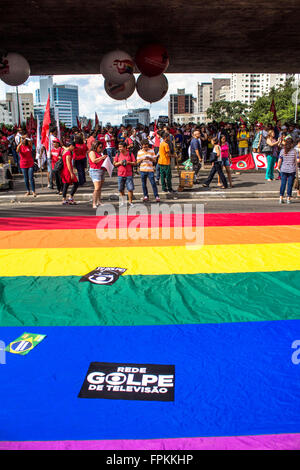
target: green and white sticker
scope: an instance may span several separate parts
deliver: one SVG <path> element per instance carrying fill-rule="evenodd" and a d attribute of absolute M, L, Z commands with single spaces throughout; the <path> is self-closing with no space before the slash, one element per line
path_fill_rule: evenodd
<path fill-rule="evenodd" d="M 8 345 L 5 350 L 10 353 L 22 355 L 26 355 L 46 337 L 46 335 L 36 334 L 29 333 L 25 332 L 15 340 Z"/>

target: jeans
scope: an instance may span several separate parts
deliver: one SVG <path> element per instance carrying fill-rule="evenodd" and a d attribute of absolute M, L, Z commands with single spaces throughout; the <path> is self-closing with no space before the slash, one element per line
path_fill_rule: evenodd
<path fill-rule="evenodd" d="M 273 180 L 274 178 L 274 169 L 277 159 L 277 158 L 271 155 L 267 155 L 267 167 L 265 179 L 269 179 Z"/>
<path fill-rule="evenodd" d="M 160 179 L 160 166 L 161 165 L 157 164 L 155 170 L 155 175 L 157 184 L 158 183 Z"/>
<path fill-rule="evenodd" d="M 238 148 L 239 152 L 239 156 L 248 154 L 248 147 L 243 147 L 245 148 L 240 147 Z"/>
<path fill-rule="evenodd" d="M 153 191 L 154 197 L 158 197 L 158 192 L 156 184 L 154 177 L 154 172 L 144 172 L 140 171 L 140 173 L 142 184 L 143 191 L 144 197 L 148 197 L 147 180 L 148 176 L 150 181 Z"/>
<path fill-rule="evenodd" d="M 11 149 L 15 165 L 16 165 L 18 169 L 18 173 L 21 173 L 21 170 L 19 165 L 20 159 L 19 155 L 16 151 L 16 150 L 12 148 L 13 149 Z"/>
<path fill-rule="evenodd" d="M 107 155 L 108 155 L 112 163 L 116 153 L 116 149 L 114 148 L 106 148 Z"/>
<path fill-rule="evenodd" d="M 221 180 L 224 187 L 227 188 L 228 186 L 227 181 L 222 169 L 222 162 L 216 161 L 212 167 L 209 175 L 207 180 L 205 181 L 205 185 L 209 186 L 216 172 L 217 172 L 220 177 Z"/>
<path fill-rule="evenodd" d="M 27 191 L 30 192 L 30 187 L 31 184 L 32 191 L 35 192 L 35 187 L 34 176 L 34 168 L 32 167 L 28 168 L 23 168 L 21 169 L 23 174 L 26 187 Z M 30 183 L 30 185 L 28 184 Z"/>
<path fill-rule="evenodd" d="M 80 186 L 84 184 L 86 181 L 85 171 L 86 163 L 86 158 L 82 158 L 84 159 L 74 160 L 74 165 L 77 170 L 78 177 L 78 181 Z"/>
<path fill-rule="evenodd" d="M 292 194 L 293 185 L 296 173 L 295 172 L 291 173 L 287 173 L 281 172 L 281 181 L 280 192 L 280 196 L 284 196 L 284 195 L 287 183 L 287 196 L 291 198 Z"/>

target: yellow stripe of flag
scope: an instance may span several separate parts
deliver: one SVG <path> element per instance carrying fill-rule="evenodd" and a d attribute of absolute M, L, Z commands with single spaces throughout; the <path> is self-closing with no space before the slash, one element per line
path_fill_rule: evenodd
<path fill-rule="evenodd" d="M 300 243 L 278 243 L 274 244 L 206 245 L 199 247 L 172 246 L 162 247 L 119 247 L 87 248 L 51 248 L 29 249 L 0 249 L 0 276 L 81 276 L 99 266 L 106 267 L 118 267 L 127 268 L 126 275 L 151 275 L 174 274 L 219 273 L 300 270 Z"/>

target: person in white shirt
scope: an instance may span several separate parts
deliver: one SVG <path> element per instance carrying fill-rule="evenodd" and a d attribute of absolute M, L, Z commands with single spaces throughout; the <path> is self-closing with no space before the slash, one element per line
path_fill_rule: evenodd
<path fill-rule="evenodd" d="M 110 127 L 105 135 L 106 151 L 106 152 L 112 163 L 116 153 L 116 149 L 115 138 L 113 134 L 113 129 L 114 128 Z"/>

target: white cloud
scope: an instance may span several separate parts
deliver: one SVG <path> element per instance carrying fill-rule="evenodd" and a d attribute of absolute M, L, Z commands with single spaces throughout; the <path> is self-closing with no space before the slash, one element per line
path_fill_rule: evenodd
<path fill-rule="evenodd" d="M 163 100 L 152 104 L 143 101 L 136 92 L 126 101 L 117 101 L 110 98 L 106 93 L 104 89 L 104 78 L 100 75 L 60 75 L 52 77 L 55 84 L 69 84 L 78 85 L 79 91 L 79 111 L 81 116 L 86 116 L 93 119 L 96 111 L 100 121 L 104 123 L 110 122 L 114 125 L 119 125 L 122 121 L 122 116 L 128 113 L 129 110 L 135 108 L 146 108 L 150 110 L 152 120 L 156 119 L 160 115 L 168 115 L 168 108 L 169 94 L 177 93 L 177 88 L 184 88 L 187 93 L 191 93 L 195 98 L 197 94 L 197 83 L 206 82 L 210 81 L 214 77 L 219 78 L 230 77 L 230 74 L 166 74 L 169 84 L 168 93 Z M 39 88 L 39 77 L 35 77 L 28 78 L 27 82 L 18 88 L 20 93 L 31 93 L 35 96 L 35 90 Z M 5 93 L 11 91 L 15 91 L 15 87 L 8 86 L 0 81 L 0 99 L 5 99 Z"/>

